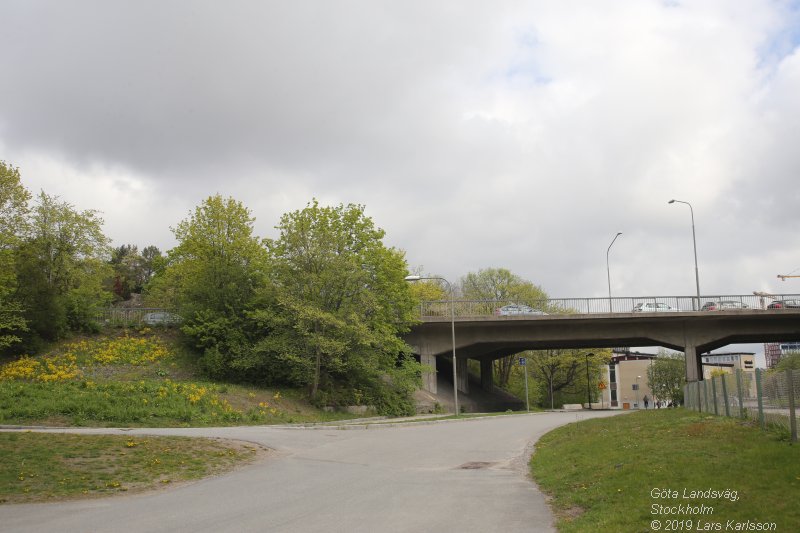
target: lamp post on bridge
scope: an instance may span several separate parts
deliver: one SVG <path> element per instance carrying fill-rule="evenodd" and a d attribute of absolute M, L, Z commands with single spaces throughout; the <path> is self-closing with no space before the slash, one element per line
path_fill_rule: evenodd
<path fill-rule="evenodd" d="M 611 248 L 618 237 L 623 234 L 621 232 L 617 232 L 615 236 L 611 242 L 607 250 L 607 270 L 608 284 L 609 306 L 609 313 L 613 312 L 611 293 L 610 273 L 609 260 L 609 253 Z"/>
<path fill-rule="evenodd" d="M 696 284 L 697 302 L 696 307 L 693 303 L 694 310 L 699 310 L 700 306 L 700 297 L 699 276 L 697 256 L 696 241 L 695 226 L 693 212 L 693 208 L 689 202 L 672 199 L 667 204 L 680 203 L 689 206 L 691 216 L 693 240 L 694 256 L 696 280 Z"/>
<path fill-rule="evenodd" d="M 455 333 L 455 329 L 454 325 L 455 321 L 454 302 L 454 295 L 452 287 L 449 281 L 442 277 L 424 277 L 417 275 L 409 275 L 404 278 L 406 282 L 413 282 L 423 280 L 439 280 L 443 281 L 447 284 L 450 297 L 451 319 L 452 356 L 453 384 L 455 417 L 459 416 L 458 392 L 457 387 L 457 371 L 456 367 L 457 363 L 456 354 Z"/>

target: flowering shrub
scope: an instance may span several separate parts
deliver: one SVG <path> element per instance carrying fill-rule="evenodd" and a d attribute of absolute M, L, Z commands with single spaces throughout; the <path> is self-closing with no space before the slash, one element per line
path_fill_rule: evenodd
<path fill-rule="evenodd" d="M 67 352 L 75 354 L 88 365 L 122 365 L 126 364 L 140 366 L 152 363 L 172 355 L 169 349 L 160 341 L 154 338 L 138 337 L 131 337 L 127 335 L 117 338 L 92 341 L 83 340 L 66 346 Z"/>
<path fill-rule="evenodd" d="M 35 358 L 27 357 L 0 366 L 0 423 L 29 421 L 60 420 L 76 425 L 89 423 L 100 424 L 172 425 L 197 424 L 264 423 L 293 420 L 293 416 L 278 407 L 281 400 L 280 392 L 271 393 L 224 384 L 169 380 L 163 368 L 165 361 L 181 370 L 170 346 L 154 336 L 130 334 L 117 337 L 82 340 L 63 345 L 57 352 Z"/>
<path fill-rule="evenodd" d="M 27 357 L 7 364 L 0 368 L 0 380 L 25 380 L 47 382 L 69 381 L 83 375 L 77 366 L 75 357 L 71 355 L 62 355 L 35 360 Z"/>

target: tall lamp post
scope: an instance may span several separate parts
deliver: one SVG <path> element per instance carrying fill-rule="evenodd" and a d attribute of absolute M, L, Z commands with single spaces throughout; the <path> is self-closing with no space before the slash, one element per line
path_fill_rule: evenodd
<path fill-rule="evenodd" d="M 640 408 L 639 403 L 639 379 L 641 379 L 641 376 L 637 376 L 636 379 L 636 408 L 638 409 Z"/>
<path fill-rule="evenodd" d="M 447 284 L 450 297 L 451 319 L 452 354 L 453 383 L 454 401 L 455 416 L 459 416 L 459 409 L 457 383 L 457 369 L 455 334 L 455 329 L 454 325 L 455 321 L 454 302 L 454 296 L 452 286 L 449 281 L 442 277 L 423 277 L 416 275 L 410 275 L 403 278 L 408 282 L 413 282 L 423 280 L 439 280 L 443 281 Z"/>
<path fill-rule="evenodd" d="M 698 310 L 700 305 L 700 298 L 699 275 L 697 257 L 696 241 L 695 226 L 692 206 L 689 202 L 673 199 L 668 202 L 668 204 L 681 203 L 689 206 L 691 216 L 692 228 L 693 241 L 694 255 L 695 266 L 696 282 L 697 304 L 695 307 L 693 304 L 694 310 Z"/>
<path fill-rule="evenodd" d="M 613 239 L 610 244 L 607 250 L 607 268 L 608 284 L 609 306 L 609 312 L 613 312 L 611 293 L 610 273 L 609 260 L 609 253 L 611 248 L 616 240 L 623 233 L 618 232 Z"/>
<path fill-rule="evenodd" d="M 585 353 L 586 365 L 587 389 L 588 404 L 590 411 L 592 408 L 592 402 L 590 382 L 589 364 L 588 359 L 589 355 L 594 356 L 594 353 Z"/>

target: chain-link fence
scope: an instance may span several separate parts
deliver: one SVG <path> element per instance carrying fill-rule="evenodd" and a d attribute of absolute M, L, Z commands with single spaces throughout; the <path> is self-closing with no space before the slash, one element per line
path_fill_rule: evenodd
<path fill-rule="evenodd" d="M 760 368 L 751 373 L 737 369 L 734 373 L 719 375 L 706 380 L 690 383 L 684 387 L 686 408 L 722 416 L 756 420 L 763 429 L 768 425 L 781 427 L 789 431 L 794 442 L 798 442 L 797 423 L 797 407 L 800 402 L 800 371 L 766 372 Z"/>

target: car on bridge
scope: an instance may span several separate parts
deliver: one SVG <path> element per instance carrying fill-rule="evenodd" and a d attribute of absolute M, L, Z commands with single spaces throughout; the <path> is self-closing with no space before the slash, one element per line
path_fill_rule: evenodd
<path fill-rule="evenodd" d="M 680 309 L 670 306 L 668 304 L 656 302 L 641 302 L 636 304 L 632 311 L 633 312 L 679 312 Z"/>
<path fill-rule="evenodd" d="M 182 317 L 176 314 L 168 312 L 152 312 L 144 315 L 143 320 L 142 320 L 146 325 L 155 326 L 169 326 L 176 325 L 182 322 Z"/>
<path fill-rule="evenodd" d="M 777 300 L 773 302 L 768 305 L 768 309 L 798 308 L 800 308 L 800 300 L 792 299 L 786 300 Z"/>
<path fill-rule="evenodd" d="M 546 315 L 545 311 L 538 310 L 526 305 L 514 304 L 509 304 L 495 310 L 495 315 L 500 316 L 525 315 Z"/>
<path fill-rule="evenodd" d="M 730 310 L 734 310 L 749 309 L 748 305 L 742 302 L 733 300 L 719 300 L 715 301 L 711 301 L 707 302 L 702 306 L 701 311 L 709 311 Z"/>

